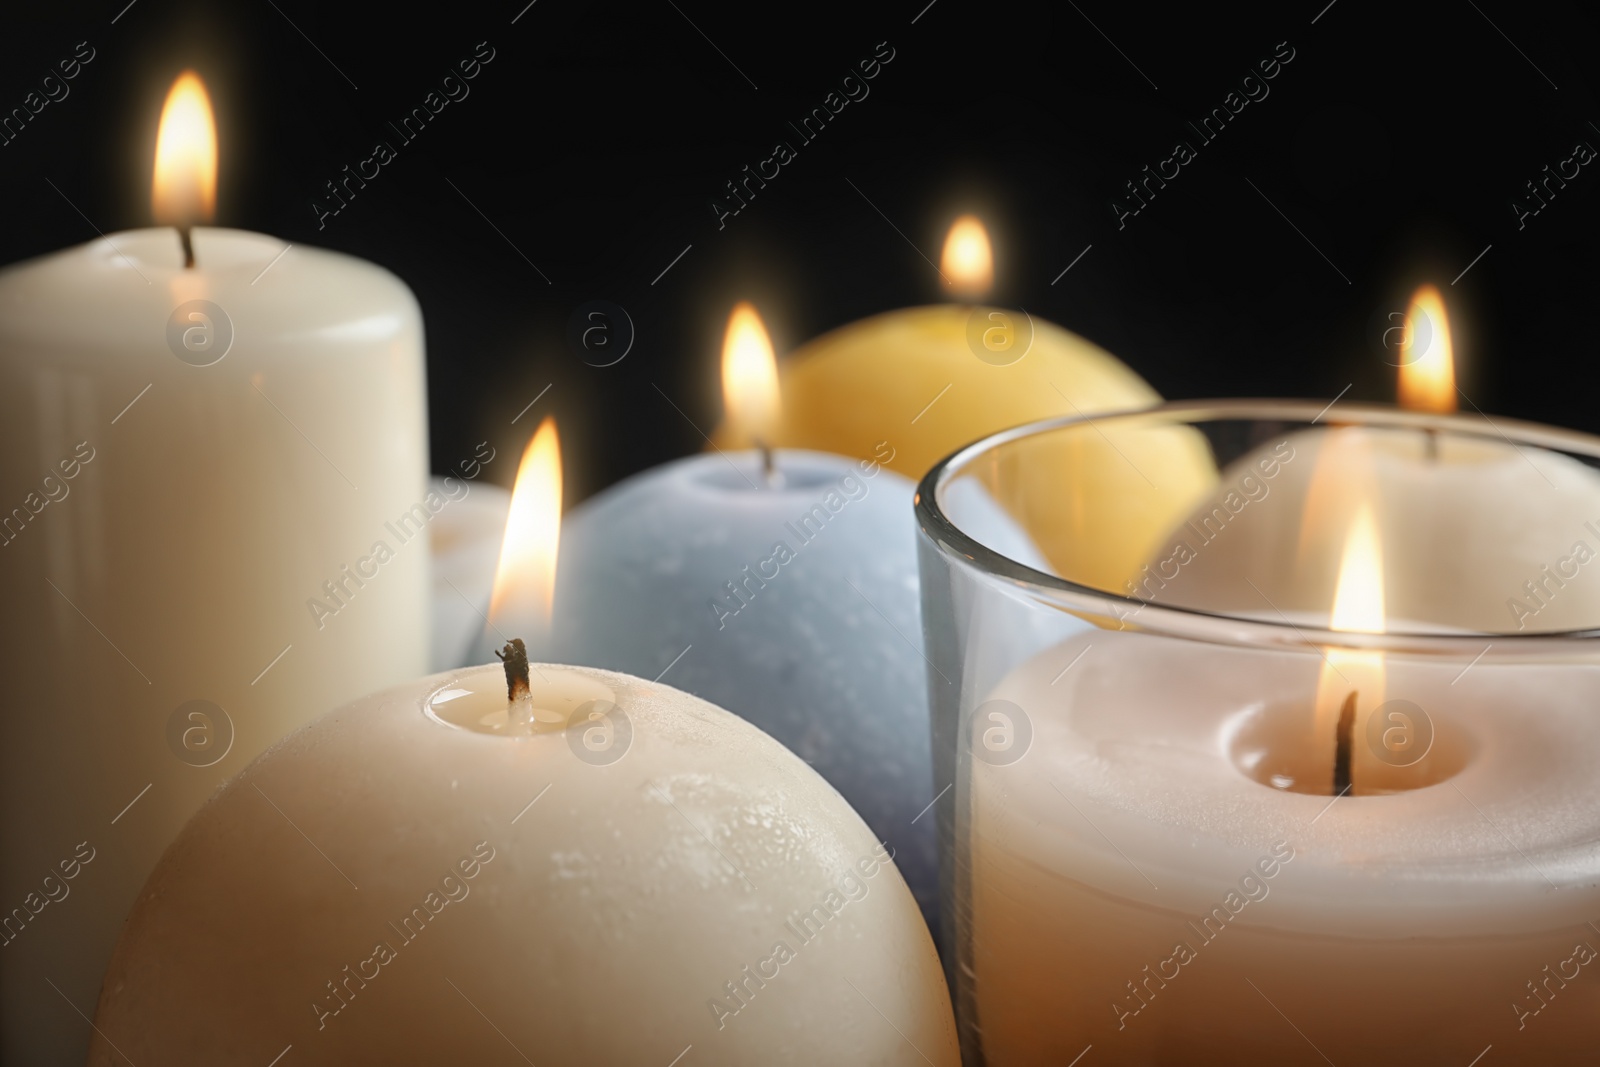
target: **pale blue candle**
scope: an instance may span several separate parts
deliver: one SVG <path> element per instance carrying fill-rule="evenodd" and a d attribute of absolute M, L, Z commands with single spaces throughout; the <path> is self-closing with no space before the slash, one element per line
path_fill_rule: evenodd
<path fill-rule="evenodd" d="M 931 765 L 926 663 L 922 650 L 911 482 L 879 465 L 893 453 L 886 443 L 874 461 L 803 451 L 777 452 L 770 482 L 756 452 L 704 454 L 663 465 L 612 487 L 568 514 L 564 524 L 549 658 L 657 678 L 737 713 L 777 739 L 824 775 L 889 847 L 932 927 L 937 898 L 937 863 Z M 788 847 L 776 823 L 771 847 Z"/>

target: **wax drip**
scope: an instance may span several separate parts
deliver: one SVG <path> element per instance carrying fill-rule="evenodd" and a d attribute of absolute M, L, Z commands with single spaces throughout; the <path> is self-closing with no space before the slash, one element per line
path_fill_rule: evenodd
<path fill-rule="evenodd" d="M 1439 455 L 1438 431 L 1430 427 L 1424 429 L 1424 451 L 1426 460 L 1430 463 L 1437 462 Z"/>
<path fill-rule="evenodd" d="M 1353 729 L 1358 695 L 1356 691 L 1351 691 L 1345 699 L 1341 707 L 1336 733 L 1336 749 L 1333 776 L 1333 792 L 1335 796 L 1341 796 L 1352 788 L 1351 762 Z"/>
<path fill-rule="evenodd" d="M 181 224 L 177 229 L 184 257 L 184 269 L 192 269 L 195 265 L 195 257 L 193 248 L 191 227 Z"/>
<path fill-rule="evenodd" d="M 514 704 L 521 700 L 531 700 L 530 669 L 525 642 L 520 638 L 511 638 L 502 650 L 496 651 L 496 655 L 503 663 L 507 684 L 508 702 Z"/>

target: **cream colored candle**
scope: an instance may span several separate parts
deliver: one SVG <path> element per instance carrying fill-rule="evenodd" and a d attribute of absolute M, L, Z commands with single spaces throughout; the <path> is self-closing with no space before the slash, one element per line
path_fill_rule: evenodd
<path fill-rule="evenodd" d="M 542 1067 L 642 1063 L 951 1065 L 958 1062 L 948 996 L 928 933 L 887 852 L 833 790 L 798 758 L 741 719 L 671 687 L 608 671 L 535 664 L 525 705 L 514 712 L 500 666 L 471 668 L 407 683 L 345 706 L 296 733 L 235 778 L 187 827 L 141 894 L 108 974 L 90 1063 L 264 1064 L 287 1052 L 284 1062 L 536 1063 Z"/>
<path fill-rule="evenodd" d="M 1488 417 L 1440 429 L 1338 426 L 1350 408 L 1331 405 L 1318 416 L 1327 424 L 1289 432 L 1231 463 L 1207 498 L 1164 537 L 1139 572 L 1116 589 L 1144 600 L 1267 618 L 1282 612 L 1318 612 L 1331 601 L 1351 519 L 1367 509 L 1372 519 L 1375 557 L 1390 562 L 1382 583 L 1383 604 L 1377 612 L 1459 631 L 1549 633 L 1600 626 L 1600 584 L 1589 565 L 1600 553 L 1600 470 L 1555 451 L 1519 447 Z M 1433 285 L 1423 285 L 1411 299 L 1402 336 L 1397 384 L 1401 407 L 1442 416 L 1457 411 L 1453 338 L 1442 296 Z"/>
<path fill-rule="evenodd" d="M 1458 681 L 1463 663 L 1389 659 L 1388 689 L 1429 709 L 1446 761 L 1433 768 L 1430 786 L 1382 796 L 1329 797 L 1282 791 L 1253 780 L 1248 765 L 1260 744 L 1273 744 L 1273 722 L 1309 713 L 1323 663 L 1317 656 L 1280 654 L 1095 630 L 1039 654 L 991 692 L 1028 713 L 1035 734 L 1025 757 L 1002 767 L 974 760 L 971 783 L 972 945 L 976 1019 L 990 1063 L 1065 1065 L 1092 1043 L 1095 1063 L 1204 1064 L 1323 1062 L 1361 1064 L 1470 1063 L 1491 1044 L 1500 1063 L 1580 1063 L 1591 1059 L 1600 986 L 1589 973 L 1600 938 L 1590 924 L 1600 909 L 1600 800 L 1592 769 L 1600 749 L 1600 676 L 1588 665 L 1530 667 L 1480 663 Z"/>
<path fill-rule="evenodd" d="M 1420 429 L 1335 426 L 1287 433 L 1229 465 L 1211 495 L 1161 540 L 1140 571 L 1115 591 L 1156 602 L 1276 619 L 1277 613 L 1322 611 L 1332 602 L 1343 539 L 1364 502 L 1371 509 L 1383 558 L 1389 561 L 1384 588 L 1388 614 L 1466 631 L 1558 632 L 1600 626 L 1600 517 L 1600 470 L 1552 451 L 1515 448 L 1486 425 L 1480 437 L 1451 433 L 1431 437 Z"/>
<path fill-rule="evenodd" d="M 185 269 L 177 231 L 167 228 L 120 233 L 0 271 L 0 598 L 12 618 L 0 654 L 13 702 L 0 723 L 0 929 L 0 1060 L 55 1064 L 82 1060 L 93 1003 L 116 936 L 139 887 L 179 828 L 226 776 L 318 711 L 426 669 L 428 634 L 427 459 L 421 317 L 414 297 L 394 275 L 360 260 L 231 229 L 194 230 L 195 267 Z"/>
<path fill-rule="evenodd" d="M 1062 1064 L 1092 1047 L 1097 1062 L 1147 1065 L 1257 1062 L 1470 1063 L 1490 1050 L 1504 1062 L 1576 1064 L 1591 1058 L 1600 988 L 1580 979 L 1600 944 L 1593 922 L 1600 907 L 1600 796 L 1591 767 L 1600 753 L 1600 681 L 1587 640 L 1541 646 L 1537 665 L 1497 649 L 1518 627 L 1505 605 L 1544 558 L 1560 559 L 1539 622 L 1549 632 L 1600 627 L 1600 591 L 1585 583 L 1589 516 L 1600 516 L 1600 475 L 1574 457 L 1513 443 L 1494 428 L 1459 419 L 1427 433 L 1389 412 L 1386 425 L 1315 427 L 1268 438 L 1222 471 L 1217 489 L 1169 536 L 1123 593 L 1206 614 L 1179 618 L 1135 606 L 1102 629 L 1083 628 L 981 688 L 974 729 L 998 713 L 1032 728 L 1021 759 L 970 761 L 964 835 L 970 849 L 970 1021 L 992 1063 Z M 1308 631 L 1335 631 L 1323 649 L 1242 645 L 1249 619 L 1280 627 L 1272 642 L 1295 647 Z M 1418 634 L 1395 653 L 1358 634 Z M 1454 655 L 1421 655 L 1446 635 L 1458 635 Z M 1206 640 L 1160 636 L 1169 625 Z"/>
<path fill-rule="evenodd" d="M 992 1063 L 1064 1064 L 1093 1042 L 1096 1061 L 1114 1065 L 1316 1061 L 1311 1044 L 1337 1064 L 1468 1063 L 1491 1044 L 1505 1062 L 1571 1062 L 1593 1043 L 1600 988 L 1589 975 L 1540 985 L 1579 945 L 1600 946 L 1590 922 L 1599 906 L 1600 851 L 1594 840 L 1600 805 L 1591 766 L 1600 747 L 1600 683 L 1590 666 L 1541 670 L 1538 695 L 1528 694 L 1528 670 L 1481 664 L 1454 686 L 1461 664 L 1389 663 L 1390 686 L 1422 703 L 1470 754 L 1449 782 L 1384 797 L 1316 797 L 1264 788 L 1234 765 L 1236 738 L 1261 718 L 1308 705 L 1320 665 L 1316 656 L 1284 656 L 1097 631 L 1049 650 L 1019 668 L 993 695 L 1030 710 L 1036 734 L 1026 758 L 1006 767 L 973 762 L 973 946 L 978 974 L 978 1019 Z M 1094 650 L 1054 686 L 1050 681 L 1091 642 Z"/>

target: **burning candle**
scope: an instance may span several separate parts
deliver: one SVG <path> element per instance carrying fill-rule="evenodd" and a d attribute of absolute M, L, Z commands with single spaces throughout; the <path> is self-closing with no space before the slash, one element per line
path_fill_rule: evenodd
<path fill-rule="evenodd" d="M 1600 902 L 1600 798 L 1591 769 L 1600 744 L 1592 645 L 1600 602 L 1568 583 L 1585 631 L 1551 636 L 1463 625 L 1483 603 L 1503 609 L 1505 562 L 1565 544 L 1567 534 L 1543 527 L 1548 495 L 1574 511 L 1598 498 L 1577 473 L 1600 454 L 1600 441 L 1538 428 L 1347 407 L 1338 428 L 1285 431 L 1316 418 L 1316 405 L 1176 405 L 1123 419 L 1132 427 L 1215 423 L 1216 437 L 1262 441 L 1223 468 L 1219 490 L 1173 537 L 1127 600 L 992 561 L 946 525 L 926 521 L 926 576 L 951 559 L 949 587 L 930 596 L 930 656 L 945 667 L 958 649 L 966 667 L 960 715 L 938 721 L 963 739 L 954 820 L 957 933 L 951 961 L 967 1045 L 997 1064 L 1065 1064 L 1092 1046 L 1096 1062 L 1138 1064 L 1317 1061 L 1384 1064 L 1503 1056 L 1508 1062 L 1582 1063 L 1595 1034 L 1588 996 L 1574 981 L 1600 944 L 1589 925 Z M 1496 541 L 1464 529 L 1464 542 L 1419 553 L 1387 527 L 1477 476 L 1524 494 L 1475 499 L 1479 512 L 1509 512 Z M 1039 624 L 995 683 L 969 668 L 1004 652 L 972 624 L 972 603 L 1025 605 Z M 923 498 L 945 503 L 949 479 L 1003 460 L 1010 441 L 975 446 L 925 481 Z M 1512 481 L 1497 461 L 1471 462 L 1477 443 L 1509 449 L 1532 476 Z M 1452 597 L 1429 603 L 1417 591 L 1451 582 Z M 1070 435 L 1095 431 L 1081 424 L 1033 432 Z M 1439 435 L 1432 460 L 1420 430 Z"/>
<path fill-rule="evenodd" d="M 886 847 L 816 772 L 749 723 L 681 690 L 612 671 L 528 662 L 525 642 L 513 637 L 500 651 L 502 665 L 466 668 L 406 683 L 346 705 L 299 730 L 228 783 L 183 830 L 138 898 L 105 979 L 89 1062 L 259 1064 L 290 1051 L 302 1063 L 517 1061 L 555 1065 L 692 1062 L 709 1064 L 958 1063 L 948 995 L 928 933 Z M 545 611 L 560 500 L 549 424 L 524 456 L 495 600 Z M 563 632 L 565 604 L 544 632 Z"/>
<path fill-rule="evenodd" d="M 551 624 L 561 529 L 563 475 L 558 432 L 553 417 L 545 417 L 533 435 L 520 462 L 505 521 L 485 625 L 472 661 L 483 661 L 505 643 L 507 632 L 527 633 L 536 650 L 547 651 L 551 646 Z"/>
<path fill-rule="evenodd" d="M 1385 594 L 1390 618 L 1434 620 L 1463 631 L 1555 632 L 1588 628 L 1600 614 L 1600 580 L 1589 580 L 1586 561 L 1600 554 L 1600 474 L 1590 465 L 1558 452 L 1514 446 L 1504 435 L 1516 427 L 1484 418 L 1481 433 L 1440 435 L 1433 417 L 1456 411 L 1453 334 L 1437 288 L 1422 286 L 1408 308 L 1398 376 L 1400 405 L 1419 414 L 1414 427 L 1344 426 L 1336 406 L 1315 426 L 1267 438 L 1258 450 L 1235 461 L 1216 481 L 1216 488 L 1158 542 L 1137 574 L 1113 588 L 1146 601 L 1246 613 L 1317 612 L 1328 602 L 1349 520 L 1361 506 L 1370 508 L 1381 541 L 1377 551 L 1391 563 Z"/>
<path fill-rule="evenodd" d="M 1094 344 L 1028 312 L 978 304 L 992 286 L 994 259 L 987 233 L 978 219 L 965 215 L 953 223 L 941 257 L 941 276 L 947 290 L 961 302 L 890 311 L 831 331 L 801 347 L 782 365 L 783 413 L 773 431 L 773 444 L 870 458 L 881 440 L 895 443 L 891 469 L 915 479 L 952 451 L 980 437 L 1031 421 L 1141 407 L 1160 401 L 1159 395 L 1127 366 Z M 1190 437 L 1135 435 L 1127 440 L 1081 441 L 1077 455 L 1029 465 L 1028 471 L 1071 462 L 1080 475 L 1031 496 L 1031 512 L 1011 518 L 1038 536 L 1054 566 L 1119 583 L 1138 568 L 1163 532 L 1187 513 L 1216 478 L 1203 442 Z M 1094 517 L 1095 537 L 1082 504 L 1102 478 L 1121 486 L 1116 515 Z M 736 424 L 726 422 L 713 439 L 723 448 L 737 440 Z"/>
<path fill-rule="evenodd" d="M 884 468 L 897 456 L 897 441 L 881 440 L 865 459 L 766 447 L 696 456 L 649 470 L 597 495 L 567 518 L 555 600 L 560 625 L 552 635 L 557 656 L 574 662 L 662 678 L 742 716 L 789 747 L 839 790 L 881 839 L 888 842 L 911 889 L 930 917 L 937 898 L 937 861 L 931 815 L 920 818 L 934 798 L 927 719 L 926 664 L 922 656 L 909 482 Z M 742 304 L 731 316 L 723 351 L 724 391 L 741 440 L 768 444 L 779 404 L 772 346 L 753 308 Z"/>
<path fill-rule="evenodd" d="M 427 550 L 412 540 L 429 514 L 421 316 L 413 296 L 394 275 L 358 260 L 239 231 L 206 227 L 215 198 L 216 138 L 201 83 L 187 74 L 172 89 L 161 125 L 152 199 L 160 228 L 118 233 L 0 271 L 0 593 L 17 619 L 0 651 L 18 711 L 0 724 L 0 810 L 8 826 L 0 888 L 6 920 L 0 963 L 0 1058 L 8 1062 L 81 1062 L 89 1027 L 66 1003 L 89 1010 L 127 907 L 171 838 L 225 776 L 318 711 L 424 670 L 427 645 Z M 70 882 L 71 898 L 44 907 L 39 883 L 76 853 L 98 857 Z"/>

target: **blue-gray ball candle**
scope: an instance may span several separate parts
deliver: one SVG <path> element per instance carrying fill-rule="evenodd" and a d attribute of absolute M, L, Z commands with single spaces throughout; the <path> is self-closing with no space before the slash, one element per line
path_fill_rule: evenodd
<path fill-rule="evenodd" d="M 884 442 L 875 458 L 859 460 L 818 452 L 778 451 L 768 474 L 759 452 L 712 453 L 672 462 L 616 485 L 570 513 L 563 523 L 551 657 L 656 678 L 734 711 L 793 750 L 838 790 L 888 848 L 933 929 L 937 897 L 936 818 L 923 812 L 934 799 L 928 719 L 926 662 L 922 655 L 911 482 L 883 468 L 893 455 L 893 443 Z"/>

